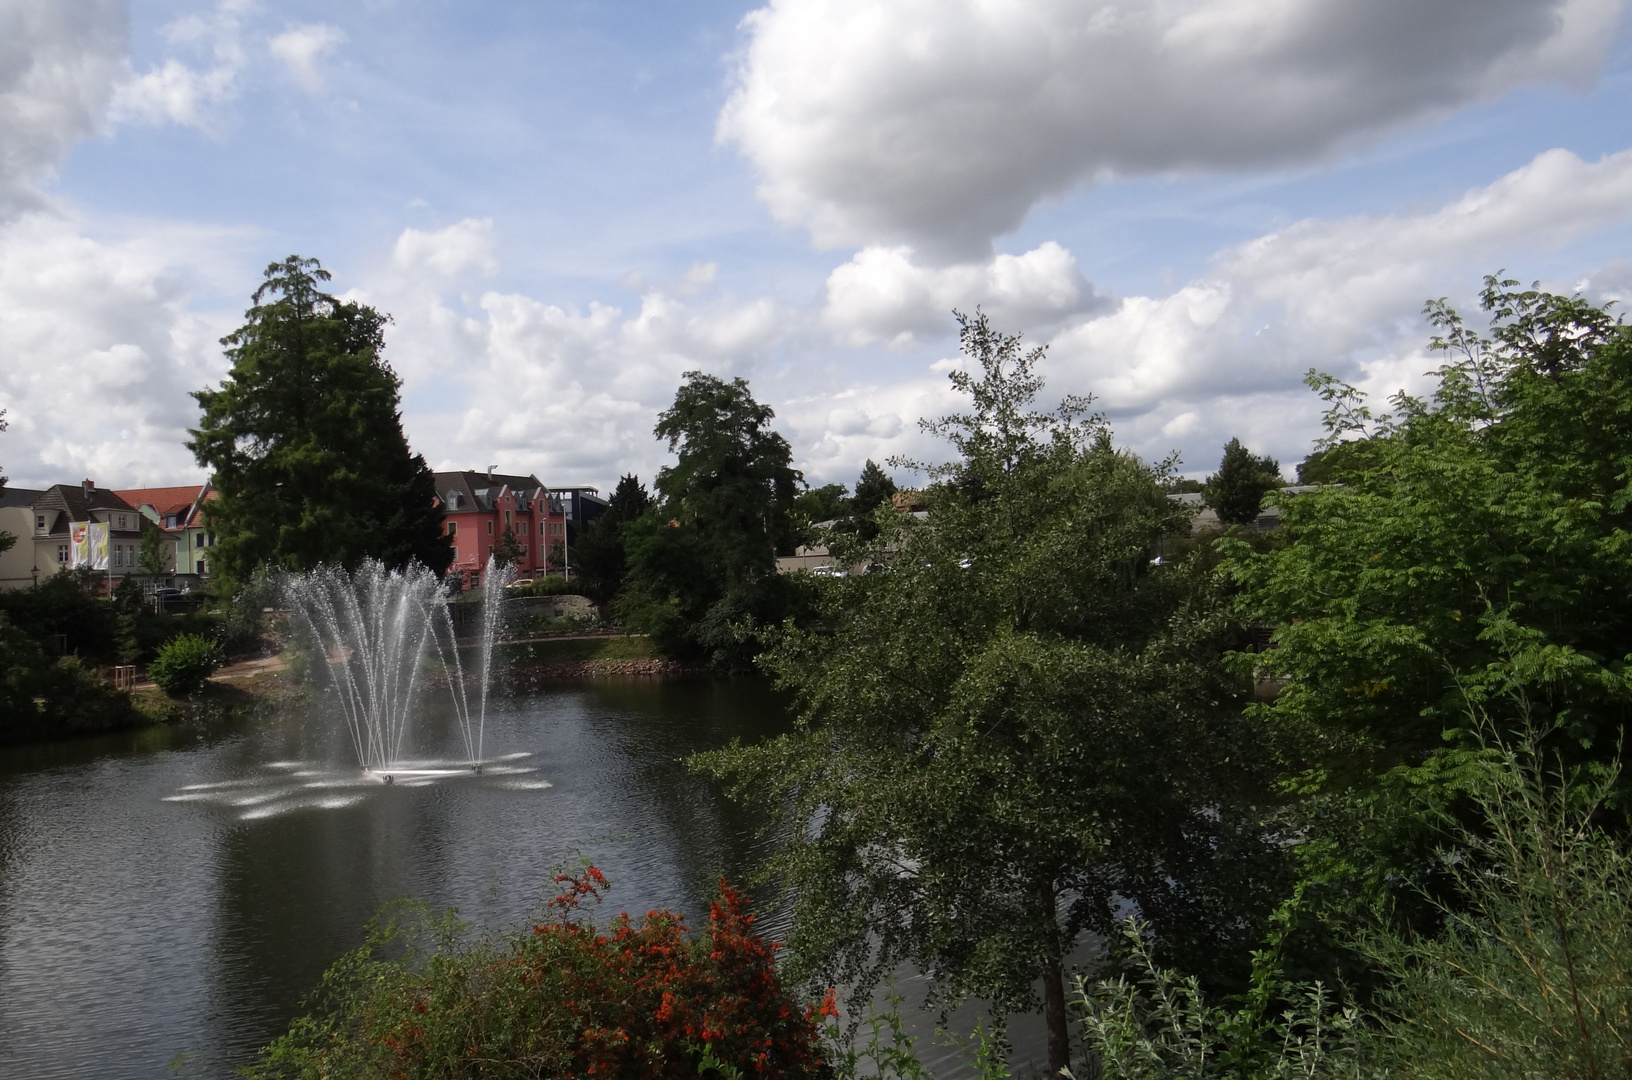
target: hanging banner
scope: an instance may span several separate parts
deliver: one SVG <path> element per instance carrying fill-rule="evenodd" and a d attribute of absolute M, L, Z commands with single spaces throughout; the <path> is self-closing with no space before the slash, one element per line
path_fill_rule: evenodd
<path fill-rule="evenodd" d="M 95 570 L 107 570 L 109 566 L 108 559 L 109 533 L 107 524 L 98 523 L 73 523 L 71 527 L 71 538 L 73 546 L 73 567 Z"/>

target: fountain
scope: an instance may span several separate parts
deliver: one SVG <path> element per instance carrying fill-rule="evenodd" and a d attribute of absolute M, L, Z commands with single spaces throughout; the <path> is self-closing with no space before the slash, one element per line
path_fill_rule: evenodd
<path fill-rule="evenodd" d="M 465 747 L 468 771 L 483 772 L 483 733 L 494 644 L 499 630 L 502 591 L 507 575 L 490 560 L 483 576 L 480 635 L 475 671 L 476 701 L 471 700 L 448 600 L 436 575 L 417 563 L 395 571 L 369 559 L 353 573 L 331 566 L 285 578 L 283 591 L 299 632 L 314 655 L 325 659 L 360 768 L 391 784 L 397 776 L 445 774 L 449 769 L 404 769 L 401 760 L 418 693 L 425 682 L 439 674 L 446 681 Z"/>

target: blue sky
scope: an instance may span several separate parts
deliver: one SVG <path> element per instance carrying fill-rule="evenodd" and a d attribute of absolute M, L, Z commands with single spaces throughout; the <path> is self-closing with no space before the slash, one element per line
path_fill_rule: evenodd
<path fill-rule="evenodd" d="M 957 351 L 950 309 L 984 306 L 1001 325 L 1049 347 L 1050 392 L 1095 392 L 1127 445 L 1151 459 L 1180 450 L 1188 472 L 1206 472 L 1231 435 L 1294 463 L 1318 431 L 1318 409 L 1298 378 L 1311 365 L 1335 371 L 1380 395 L 1420 383 L 1428 367 L 1421 302 L 1445 294 L 1468 306 L 1483 272 L 1498 269 L 1610 300 L 1632 292 L 1627 243 L 1632 212 L 1632 56 L 1620 0 L 983 0 L 773 0 L 769 3 L 311 3 L 0 0 L 0 118 L 0 403 L 11 421 L 0 455 L 13 484 L 189 482 L 202 474 L 180 444 L 196 412 L 187 392 L 225 373 L 216 338 L 236 324 L 265 263 L 293 252 L 320 257 L 343 290 L 395 315 L 387 356 L 404 377 L 404 425 L 433 466 L 535 471 L 550 483 L 611 483 L 623 470 L 649 477 L 664 459 L 650 427 L 686 369 L 749 377 L 813 482 L 852 481 L 865 457 L 934 456 L 914 422 L 948 407 L 943 373 Z"/>

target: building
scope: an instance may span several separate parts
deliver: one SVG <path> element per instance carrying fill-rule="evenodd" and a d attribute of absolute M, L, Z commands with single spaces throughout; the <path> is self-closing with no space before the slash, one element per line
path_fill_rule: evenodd
<path fill-rule="evenodd" d="M 460 573 L 468 585 L 478 585 L 490 555 L 502 544 L 505 529 L 511 529 L 519 551 L 512 567 L 520 578 L 570 572 L 572 544 L 576 541 L 579 529 L 607 509 L 595 487 L 548 488 L 534 475 L 500 474 L 492 469 L 481 471 L 440 472 L 433 475 L 444 518 L 444 531 L 455 551 L 449 574 Z"/>
<path fill-rule="evenodd" d="M 215 490 L 207 483 L 167 487 L 118 490 L 114 492 L 165 534 L 167 563 L 163 584 L 186 591 L 204 586 L 209 576 L 210 554 L 215 538 L 206 521 L 207 504 L 217 498 Z"/>
<path fill-rule="evenodd" d="M 1215 510 L 1205 504 L 1203 494 L 1198 492 L 1169 494 L 1168 498 L 1192 510 L 1191 531 L 1196 534 L 1221 531 L 1223 526 Z M 1281 514 L 1280 504 L 1263 506 L 1255 520 L 1244 525 L 1245 529 L 1261 532 L 1271 532 L 1279 526 Z M 1284 499 L 1320 489 L 1322 485 L 1283 485 L 1272 492 Z"/>
<path fill-rule="evenodd" d="M 0 533 L 8 534 L 14 538 L 12 546 L 0 554 L 0 590 L 25 588 L 34 583 L 34 548 L 32 540 L 34 529 L 33 501 L 46 493 L 39 490 L 6 487 L 0 489 Z"/>
<path fill-rule="evenodd" d="M 110 591 L 126 574 L 136 572 L 145 518 L 112 490 L 99 489 L 88 479 L 79 485 L 54 485 L 31 500 L 33 556 L 32 575 L 41 581 L 66 568 L 85 567 L 104 573 Z"/>

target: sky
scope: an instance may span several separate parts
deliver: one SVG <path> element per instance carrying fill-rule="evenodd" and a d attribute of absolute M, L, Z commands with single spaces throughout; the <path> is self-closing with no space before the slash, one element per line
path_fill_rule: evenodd
<path fill-rule="evenodd" d="M 1125 447 L 1152 462 L 1176 452 L 1189 475 L 1211 471 L 1231 436 L 1291 467 L 1320 435 L 1320 403 L 1301 381 L 1315 367 L 1382 397 L 1428 386 L 1426 299 L 1448 297 L 1475 323 L 1482 276 L 1494 272 L 1602 301 L 1632 299 L 1632 53 L 1622 0 L 818 0 L 557 3 L 550 0 L 281 0 L 0 0 L 0 409 L 0 467 L 19 488 L 90 479 L 107 487 L 191 483 L 206 475 L 183 445 L 199 413 L 190 393 L 227 375 L 219 339 L 240 323 L 265 266 L 292 254 L 320 258 L 337 293 L 392 314 L 385 356 L 403 380 L 403 422 L 411 443 L 437 469 L 486 468 L 608 488 L 627 471 L 649 480 L 667 458 L 651 429 L 687 370 L 747 378 L 811 484 L 854 481 L 865 459 L 941 457 L 917 422 L 956 408 L 945 374 L 960 361 L 953 311 L 974 312 L 1046 349 L 1044 398 L 1091 393 Z"/>

